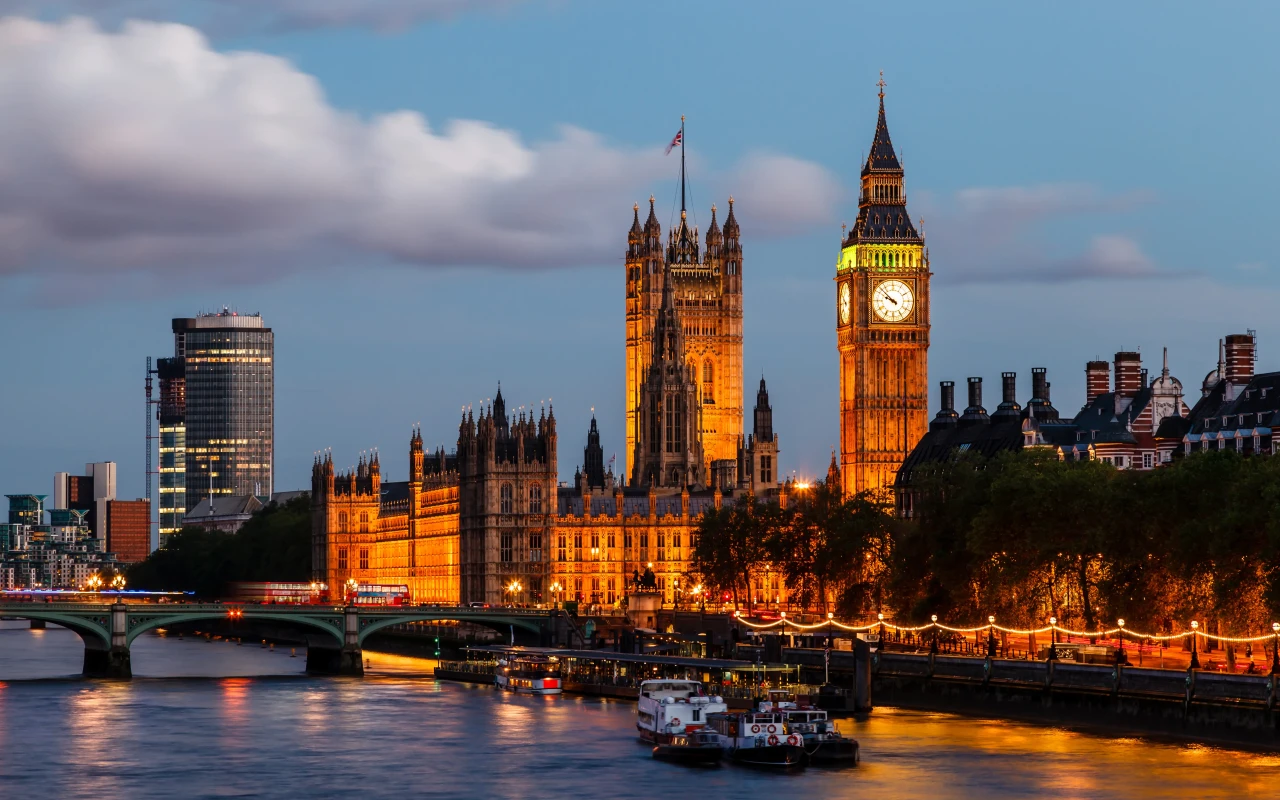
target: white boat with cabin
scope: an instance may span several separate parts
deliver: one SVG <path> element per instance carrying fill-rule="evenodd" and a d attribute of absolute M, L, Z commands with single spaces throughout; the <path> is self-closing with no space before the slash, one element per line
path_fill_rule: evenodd
<path fill-rule="evenodd" d="M 540 695 L 557 695 L 562 693 L 561 665 L 557 657 L 532 654 L 513 654 L 499 659 L 495 676 L 495 685 L 500 689 L 521 693 Z"/>
<path fill-rule="evenodd" d="M 707 695 L 701 682 L 687 679 L 654 679 L 641 682 L 637 711 L 637 729 L 642 740 L 659 744 L 670 744 L 675 736 L 692 732 L 705 726 L 709 715 L 728 711 L 722 697 Z"/>

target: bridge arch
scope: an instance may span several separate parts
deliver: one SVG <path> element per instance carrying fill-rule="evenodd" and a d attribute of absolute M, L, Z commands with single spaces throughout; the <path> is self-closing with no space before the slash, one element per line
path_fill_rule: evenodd
<path fill-rule="evenodd" d="M 343 615 L 340 611 L 321 615 L 306 615 L 246 607 L 236 608 L 242 614 L 234 619 L 238 621 L 255 621 L 272 622 L 322 633 L 338 648 L 342 647 L 344 639 Z M 134 614 L 129 616 L 126 643 L 130 646 L 139 635 L 158 628 L 191 622 L 214 621 L 225 621 L 230 618 L 231 607 L 174 612 L 170 610 L 159 611 L 154 614 Z"/>
<path fill-rule="evenodd" d="M 359 643 L 362 648 L 366 638 L 380 630 L 394 625 L 412 622 L 433 622 L 454 621 L 482 625 L 503 633 L 512 627 L 537 635 L 542 635 L 549 620 L 545 616 L 504 616 L 496 617 L 490 614 L 482 614 L 439 611 L 426 611 L 385 617 L 360 617 Z"/>
<path fill-rule="evenodd" d="M 110 649 L 111 643 L 111 620 L 109 611 L 87 615 L 65 607 L 55 607 L 48 608 L 32 603 L 30 610 L 7 608 L 4 612 L 5 617 L 23 619 L 53 623 L 73 631 L 79 635 L 87 648 L 102 650 Z M 100 607 L 93 607 L 94 612 L 101 611 Z"/>

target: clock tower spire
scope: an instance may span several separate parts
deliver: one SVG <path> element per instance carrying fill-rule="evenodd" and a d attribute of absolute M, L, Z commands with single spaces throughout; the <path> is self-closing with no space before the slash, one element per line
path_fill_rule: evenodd
<path fill-rule="evenodd" d="M 904 172 L 889 135 L 884 104 L 884 81 L 881 73 L 878 117 L 872 145 L 860 176 L 859 216 L 843 241 L 836 272 L 837 331 L 840 377 L 840 474 L 846 494 L 892 486 L 901 463 L 927 428 L 930 269 L 923 239 L 907 213 Z"/>

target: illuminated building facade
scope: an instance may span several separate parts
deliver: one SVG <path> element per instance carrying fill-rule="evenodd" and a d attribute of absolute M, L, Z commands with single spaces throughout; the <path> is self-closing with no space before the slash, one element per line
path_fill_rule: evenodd
<path fill-rule="evenodd" d="M 160 392 L 160 399 L 157 411 L 159 441 L 158 446 L 158 511 L 160 546 L 164 546 L 169 536 L 179 531 L 188 506 L 186 499 L 186 435 L 185 412 L 185 366 L 182 358 L 159 358 L 157 364 Z"/>
<path fill-rule="evenodd" d="M 227 310 L 172 320 L 175 345 L 173 358 L 160 359 L 159 447 L 161 544 L 180 527 L 187 510 L 208 497 L 244 495 L 270 496 L 273 488 L 274 423 L 274 334 L 259 315 L 241 314 Z"/>
<path fill-rule="evenodd" d="M 874 139 L 862 171 L 858 218 L 843 242 L 835 278 L 837 343 L 839 356 L 840 470 L 846 494 L 892 486 L 898 469 L 927 428 L 928 354 L 930 327 L 930 266 L 923 236 L 916 230 L 906 208 L 904 172 L 895 152 L 886 124 L 882 80 L 879 113 Z"/>
<path fill-rule="evenodd" d="M 664 243 L 651 196 L 648 218 L 642 226 L 635 205 L 626 254 L 626 476 L 635 472 L 638 428 L 642 423 L 641 392 L 649 377 L 655 351 L 655 335 L 667 290 L 681 320 L 685 362 L 696 394 L 692 406 L 685 410 L 688 419 L 697 419 L 702 446 L 701 470 L 709 471 L 712 460 L 733 460 L 743 428 L 743 321 L 742 246 L 732 198 L 722 231 L 713 205 L 704 243 L 699 244 L 699 231 L 691 225 L 683 202 L 683 182 L 680 221 Z"/>

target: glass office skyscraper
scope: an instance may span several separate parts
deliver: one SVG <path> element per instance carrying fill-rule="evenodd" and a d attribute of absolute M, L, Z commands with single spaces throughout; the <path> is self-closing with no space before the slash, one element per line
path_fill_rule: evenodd
<path fill-rule="evenodd" d="M 175 348 L 174 358 L 160 360 L 160 513 L 162 538 L 180 528 L 184 512 L 209 496 L 253 495 L 268 496 L 273 492 L 274 418 L 274 341 L 272 329 L 265 326 L 260 315 L 239 314 L 225 309 L 219 312 L 172 320 Z"/>

